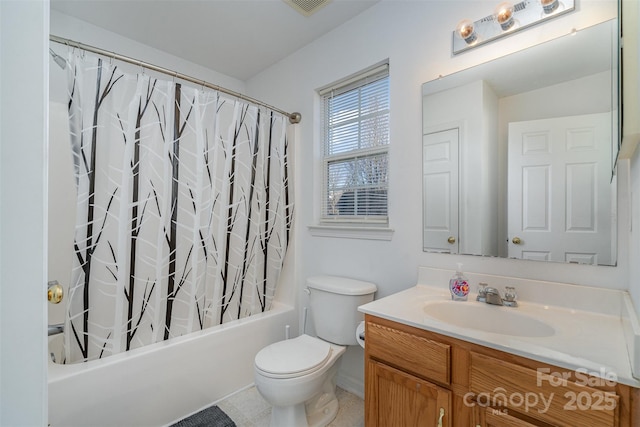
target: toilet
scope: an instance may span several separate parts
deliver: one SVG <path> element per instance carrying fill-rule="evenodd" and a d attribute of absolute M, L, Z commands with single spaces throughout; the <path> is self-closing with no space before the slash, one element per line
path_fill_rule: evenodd
<path fill-rule="evenodd" d="M 348 345 L 357 345 L 356 336 L 356 328 L 364 316 L 357 311 L 357 307 L 373 300 L 373 296 L 377 288 L 372 283 L 335 276 L 315 276 L 307 279 L 305 290 L 309 293 L 310 311 L 318 338 L 303 334 L 295 338 L 274 343 L 260 350 L 255 358 L 255 382 L 257 390 L 268 403 L 272 405 L 271 427 L 324 427 L 334 419 L 338 411 L 338 403 L 335 393 L 335 379 L 338 368 L 337 362 Z"/>

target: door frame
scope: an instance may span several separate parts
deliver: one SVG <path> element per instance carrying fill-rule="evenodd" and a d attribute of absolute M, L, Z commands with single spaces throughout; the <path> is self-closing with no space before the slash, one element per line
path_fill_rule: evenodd
<path fill-rule="evenodd" d="M 0 396 L 0 425 L 47 425 L 48 409 L 47 371 L 46 298 L 47 274 L 47 175 L 49 72 L 49 0 L 20 1 L 16 0 L 0 0 L 0 259 Z"/>

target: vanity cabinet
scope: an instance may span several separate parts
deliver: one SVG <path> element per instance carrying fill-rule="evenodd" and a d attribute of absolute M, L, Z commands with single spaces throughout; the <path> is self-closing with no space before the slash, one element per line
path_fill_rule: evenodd
<path fill-rule="evenodd" d="M 640 425 L 640 390 L 582 372 L 557 367 L 522 357 L 367 314 L 365 318 L 365 423 L 367 427 L 407 426 L 498 427 L 571 427 L 582 426 L 605 427 L 631 427 Z"/>

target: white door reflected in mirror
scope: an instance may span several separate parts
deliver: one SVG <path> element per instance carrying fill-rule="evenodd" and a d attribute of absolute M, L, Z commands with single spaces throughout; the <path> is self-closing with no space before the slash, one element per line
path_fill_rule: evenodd
<path fill-rule="evenodd" d="M 458 150 L 458 141 L 459 133 L 457 128 L 423 135 L 423 166 L 424 170 L 423 181 L 423 211 L 424 215 L 423 230 L 423 242 L 425 250 L 447 253 L 458 254 L 457 238 L 458 234 L 458 181 L 459 173 Z"/>
<path fill-rule="evenodd" d="M 508 252 L 510 258 L 590 264 L 611 264 L 613 257 L 611 243 L 615 205 L 611 203 L 611 195 L 614 190 L 609 170 L 611 146 L 611 113 L 595 114 L 509 123 L 508 172 L 508 224 L 509 236 L 518 236 L 520 244 L 510 244 Z"/>

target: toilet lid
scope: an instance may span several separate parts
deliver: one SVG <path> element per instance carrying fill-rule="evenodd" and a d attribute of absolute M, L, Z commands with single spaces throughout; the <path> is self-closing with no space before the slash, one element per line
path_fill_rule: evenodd
<path fill-rule="evenodd" d="M 328 343 L 316 338 L 303 334 L 296 338 L 282 341 L 272 344 L 259 351 L 255 358 L 255 366 L 261 371 L 268 376 L 296 376 L 315 371 L 318 367 L 323 365 L 330 356 L 331 352 L 331 347 Z"/>

